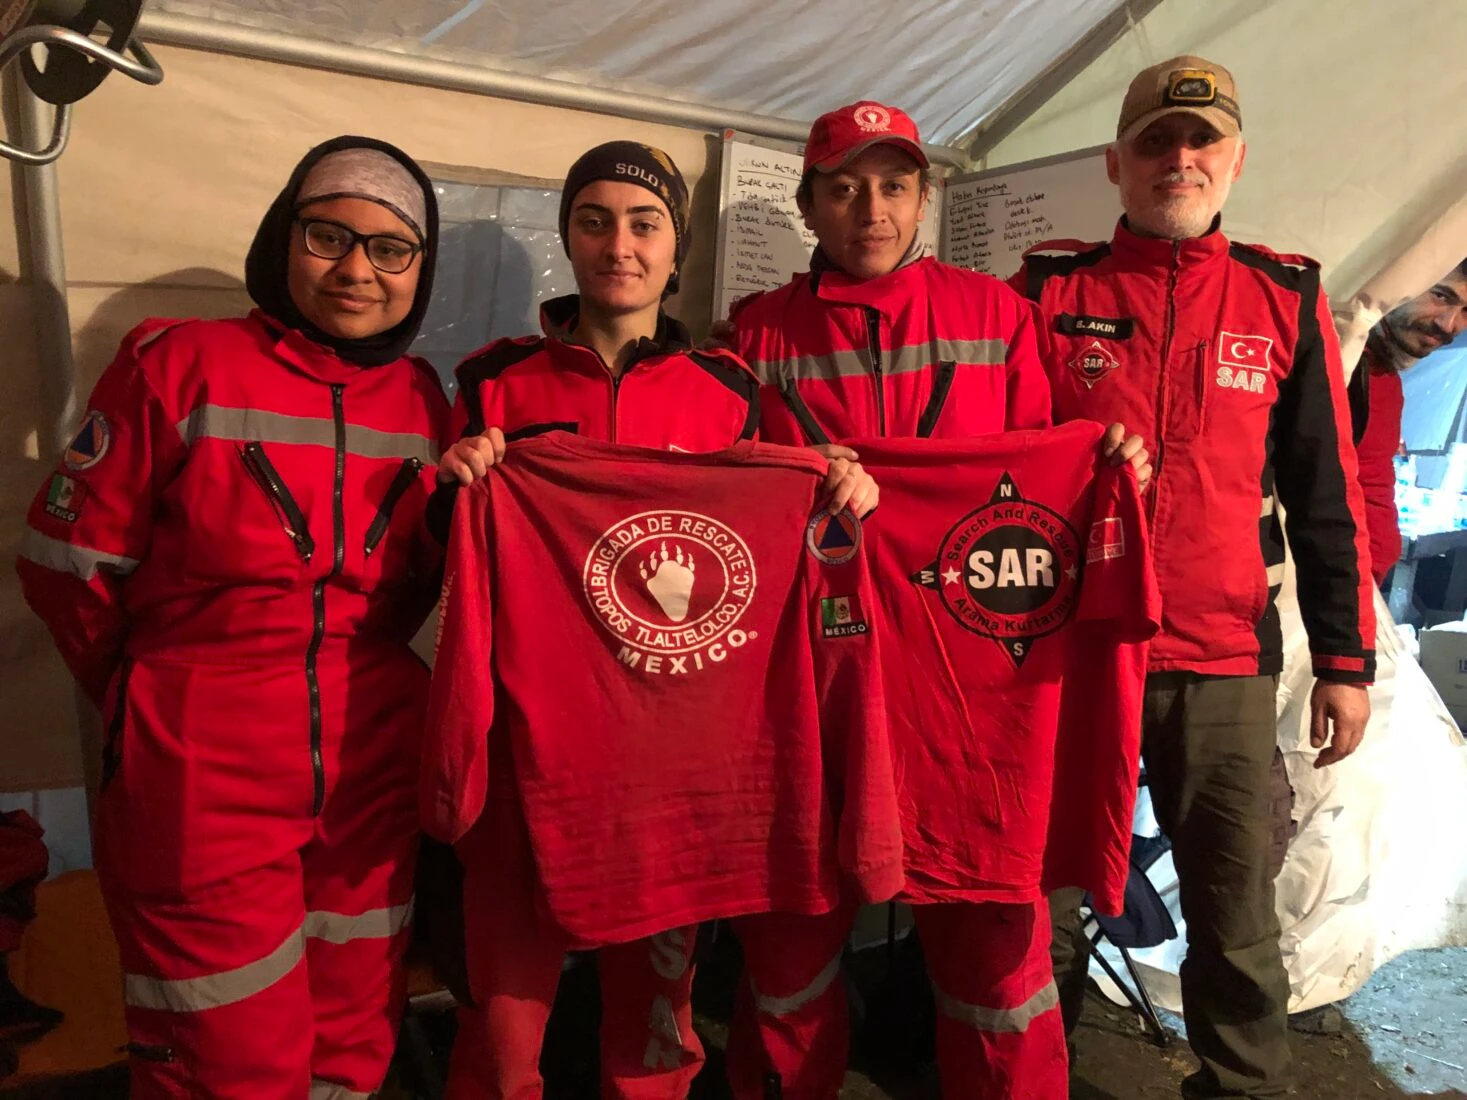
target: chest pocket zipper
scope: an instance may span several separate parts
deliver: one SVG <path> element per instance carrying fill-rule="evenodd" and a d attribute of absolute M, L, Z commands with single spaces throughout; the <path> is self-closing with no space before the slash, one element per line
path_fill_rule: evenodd
<path fill-rule="evenodd" d="M 253 441 L 243 445 L 240 449 L 242 459 L 253 480 L 263 489 L 284 530 L 304 563 L 309 563 L 316 548 L 305 517 L 259 442 Z"/>
<path fill-rule="evenodd" d="M 956 361 L 940 361 L 934 374 L 933 388 L 928 402 L 918 422 L 916 436 L 923 438 L 930 437 L 943 410 L 954 379 Z"/>
<path fill-rule="evenodd" d="M 364 553 L 369 558 L 387 532 L 393 511 L 403 495 L 415 481 L 423 467 L 423 462 L 415 457 L 404 460 L 383 498 L 376 515 L 366 534 Z"/>

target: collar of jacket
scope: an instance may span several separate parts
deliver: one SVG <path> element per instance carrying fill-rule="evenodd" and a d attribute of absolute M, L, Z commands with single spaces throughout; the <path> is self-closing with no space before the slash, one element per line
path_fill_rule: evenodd
<path fill-rule="evenodd" d="M 1201 236 L 1177 241 L 1139 235 L 1131 230 L 1124 215 L 1119 221 L 1112 242 L 1112 255 L 1131 266 L 1149 266 L 1170 267 L 1174 262 L 1180 267 L 1200 266 L 1226 257 L 1231 243 L 1220 230 L 1221 215 L 1215 217 L 1207 233 Z"/>
<path fill-rule="evenodd" d="M 1380 321 L 1368 333 L 1360 362 L 1369 368 L 1372 373 L 1379 374 L 1399 373 L 1403 368 L 1400 357 L 1395 354 L 1388 337 L 1384 335 Z M 1411 359 L 1411 365 L 1420 360 Z"/>
<path fill-rule="evenodd" d="M 815 296 L 828 301 L 890 310 L 894 304 L 925 291 L 927 273 L 936 260 L 928 255 L 898 267 L 886 275 L 868 279 L 860 279 L 832 266 L 816 270 L 813 264 L 809 282 L 810 290 Z"/>
<path fill-rule="evenodd" d="M 574 339 L 572 335 L 579 313 L 579 295 L 572 294 L 547 300 L 540 307 L 540 321 L 542 330 L 549 341 L 589 356 L 600 366 L 605 366 L 594 349 Z M 692 346 L 691 337 L 685 325 L 659 308 L 656 330 L 652 338 L 641 338 L 623 368 L 623 373 L 638 362 L 657 356 L 686 353 Z"/>
<path fill-rule="evenodd" d="M 331 350 L 311 340 L 298 330 L 288 327 L 257 307 L 249 315 L 249 319 L 258 327 L 261 339 L 270 354 L 319 381 L 329 384 L 346 384 L 359 377 L 362 371 L 376 369 L 347 362 L 339 357 Z"/>

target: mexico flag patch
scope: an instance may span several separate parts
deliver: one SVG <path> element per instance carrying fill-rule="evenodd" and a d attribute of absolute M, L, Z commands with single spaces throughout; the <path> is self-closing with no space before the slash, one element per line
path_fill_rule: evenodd
<path fill-rule="evenodd" d="M 62 474 L 54 474 L 48 489 L 45 511 L 50 515 L 68 523 L 73 523 L 77 521 L 86 490 L 84 485 Z"/>
<path fill-rule="evenodd" d="M 858 595 L 854 595 L 820 598 L 820 616 L 822 636 L 827 639 L 846 637 L 865 634 L 870 630 L 863 616 Z"/>

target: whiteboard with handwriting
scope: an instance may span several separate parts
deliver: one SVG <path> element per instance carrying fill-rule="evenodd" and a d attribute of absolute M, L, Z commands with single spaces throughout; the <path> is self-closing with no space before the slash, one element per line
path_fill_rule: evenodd
<path fill-rule="evenodd" d="M 795 199 L 803 164 L 803 148 L 764 143 L 757 139 L 725 130 L 722 151 L 722 177 L 714 313 L 714 319 L 726 318 L 732 301 L 750 293 L 777 288 L 808 268 L 816 237 L 804 227 Z M 936 251 L 942 190 L 935 187 L 926 216 L 919 229 L 924 240 Z"/>
<path fill-rule="evenodd" d="M 944 218 L 941 256 L 946 262 L 1006 278 L 1018 271 L 1023 251 L 1045 239 L 1110 240 L 1121 211 L 1117 188 L 1105 176 L 1104 145 L 1063 155 L 947 179 L 944 183 Z"/>

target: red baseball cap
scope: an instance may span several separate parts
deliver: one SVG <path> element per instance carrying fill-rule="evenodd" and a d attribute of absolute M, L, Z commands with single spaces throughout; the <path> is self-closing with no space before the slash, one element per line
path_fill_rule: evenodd
<path fill-rule="evenodd" d="M 821 115 L 812 126 L 805 149 L 804 173 L 814 169 L 824 172 L 836 171 L 865 149 L 877 144 L 892 144 L 912 155 L 925 170 L 930 164 L 922 148 L 916 125 L 904 111 L 872 101 L 860 101 Z"/>

